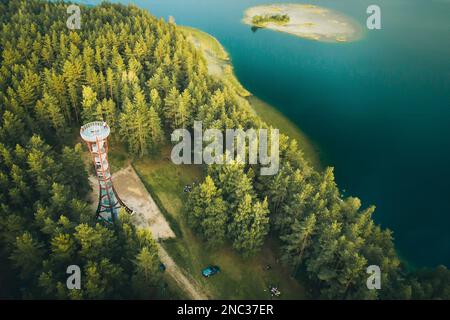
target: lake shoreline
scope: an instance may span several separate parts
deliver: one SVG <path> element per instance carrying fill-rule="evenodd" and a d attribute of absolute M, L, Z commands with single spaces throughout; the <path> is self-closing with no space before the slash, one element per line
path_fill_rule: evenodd
<path fill-rule="evenodd" d="M 327 161 L 321 153 L 321 150 L 318 145 L 311 140 L 302 130 L 274 106 L 261 99 L 245 89 L 234 74 L 231 59 L 228 53 L 218 40 L 213 36 L 199 29 L 193 27 L 177 26 L 185 29 L 188 28 L 193 31 L 202 33 L 204 36 L 208 36 L 203 41 L 214 43 L 221 47 L 216 48 L 217 53 L 222 55 L 222 58 L 218 59 L 229 64 L 232 72 L 232 75 L 247 94 L 241 97 L 248 101 L 253 111 L 257 114 L 260 119 L 269 125 L 280 129 L 280 132 L 287 135 L 298 142 L 300 148 L 303 152 L 306 160 L 311 164 L 313 168 L 322 172 L 327 165 Z M 399 258 L 406 270 L 413 271 L 420 269 L 421 268 L 403 256 L 396 245 L 396 250 L 399 254 Z"/>
<path fill-rule="evenodd" d="M 320 150 L 302 130 L 284 115 L 275 107 L 266 102 L 249 92 L 239 81 L 235 75 L 232 63 L 228 53 L 218 40 L 213 36 L 199 29 L 188 26 L 176 26 L 182 29 L 195 46 L 202 51 L 206 58 L 209 74 L 220 78 L 235 88 L 240 98 L 248 102 L 251 108 L 260 119 L 269 125 L 279 129 L 281 133 L 285 134 L 291 138 L 296 140 L 304 154 L 306 160 L 317 170 L 322 171 L 324 166 L 320 156 Z"/>

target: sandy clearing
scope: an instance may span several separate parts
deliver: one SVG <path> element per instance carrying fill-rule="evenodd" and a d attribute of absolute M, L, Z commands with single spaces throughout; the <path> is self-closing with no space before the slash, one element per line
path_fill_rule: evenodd
<path fill-rule="evenodd" d="M 113 174 L 112 179 L 116 190 L 120 198 L 128 207 L 134 211 L 133 218 L 133 223 L 139 227 L 145 228 L 149 227 L 153 235 L 156 240 L 161 239 L 166 239 L 175 237 L 175 235 L 159 209 L 132 167 L 129 166 Z M 96 177 L 92 176 L 89 179 L 94 191 L 92 198 L 92 202 L 96 207 L 98 196 L 98 183 Z"/>
<path fill-rule="evenodd" d="M 133 216 L 133 222 L 138 226 L 144 228 L 149 227 L 155 239 L 166 239 L 176 237 L 165 218 L 152 198 L 146 189 L 144 185 L 132 167 L 129 166 L 113 174 L 113 178 L 114 186 L 119 196 L 126 205 L 136 213 Z"/>

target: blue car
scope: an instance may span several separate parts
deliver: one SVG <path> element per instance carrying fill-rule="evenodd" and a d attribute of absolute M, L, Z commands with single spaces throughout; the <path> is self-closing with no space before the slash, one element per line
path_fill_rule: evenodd
<path fill-rule="evenodd" d="M 220 267 L 216 266 L 208 266 L 202 270 L 202 275 L 205 277 L 209 277 L 214 275 L 220 272 Z"/>

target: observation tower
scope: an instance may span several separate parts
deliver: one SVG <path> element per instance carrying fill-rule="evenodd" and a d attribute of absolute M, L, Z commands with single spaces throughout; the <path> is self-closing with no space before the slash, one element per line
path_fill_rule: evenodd
<path fill-rule="evenodd" d="M 100 121 L 95 121 L 86 124 L 81 127 L 80 132 L 81 137 L 87 144 L 94 161 L 94 166 L 99 184 L 99 201 L 96 214 L 98 219 L 111 223 L 114 223 L 118 218 L 118 214 L 121 207 L 123 207 L 129 214 L 134 213 L 121 201 L 114 188 L 111 177 L 110 168 L 107 157 L 108 147 L 108 143 L 107 138 L 110 133 L 110 129 L 106 122 Z"/>

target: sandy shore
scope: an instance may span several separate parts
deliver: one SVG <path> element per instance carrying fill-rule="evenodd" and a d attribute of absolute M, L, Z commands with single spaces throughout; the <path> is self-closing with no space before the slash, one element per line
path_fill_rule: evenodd
<path fill-rule="evenodd" d="M 198 49 L 202 52 L 206 60 L 208 71 L 210 75 L 220 78 L 235 88 L 240 97 L 248 97 L 250 94 L 239 82 L 234 74 L 233 68 L 228 54 L 219 41 L 209 34 L 198 29 L 185 26 L 178 26 L 192 43 Z"/>
<path fill-rule="evenodd" d="M 251 26 L 260 27 L 291 34 L 307 39 L 328 42 L 345 42 L 359 40 L 362 36 L 362 27 L 354 20 L 340 13 L 333 10 L 313 5 L 301 4 L 271 4 L 252 7 L 245 11 L 243 22 Z M 253 17 L 257 15 L 265 16 L 266 15 L 278 15 L 287 14 L 290 19 L 288 23 L 282 25 L 271 22 L 266 23 L 263 25 L 255 25 L 252 21 Z"/>

